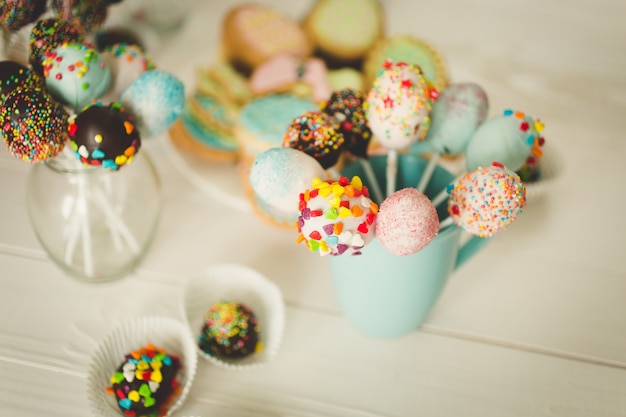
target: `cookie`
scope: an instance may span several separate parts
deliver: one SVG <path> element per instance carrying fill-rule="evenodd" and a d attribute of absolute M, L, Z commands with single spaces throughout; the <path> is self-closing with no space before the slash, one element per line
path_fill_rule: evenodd
<path fill-rule="evenodd" d="M 224 18 L 222 30 L 222 52 L 225 58 L 239 69 L 246 73 L 270 58 L 281 53 L 289 53 L 302 58 L 310 56 L 312 51 L 311 45 L 299 23 L 290 17 L 268 6 L 256 4 L 244 4 L 231 9 Z"/>
<path fill-rule="evenodd" d="M 415 37 L 404 35 L 398 35 L 391 37 L 379 40 L 374 46 L 372 50 L 366 55 L 363 65 L 363 69 L 366 86 L 370 86 L 373 82 L 378 72 L 382 67 L 383 63 L 388 59 L 397 62 L 404 62 L 417 65 L 420 67 L 426 78 L 438 91 L 442 91 L 447 86 L 449 81 L 445 66 L 442 58 L 438 51 L 425 42 Z"/>
<path fill-rule="evenodd" d="M 323 55 L 339 61 L 353 61 L 361 59 L 376 42 L 384 36 L 383 10 L 378 0 L 318 0 L 310 10 L 303 23 L 305 30 L 316 50 Z"/>

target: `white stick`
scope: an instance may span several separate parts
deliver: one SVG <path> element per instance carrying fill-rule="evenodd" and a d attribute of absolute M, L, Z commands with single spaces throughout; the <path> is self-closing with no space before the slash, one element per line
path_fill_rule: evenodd
<path fill-rule="evenodd" d="M 395 192 L 396 190 L 397 161 L 398 157 L 396 149 L 389 149 L 387 156 L 387 167 L 386 171 L 387 181 L 387 196 L 389 196 Z"/>
<path fill-rule="evenodd" d="M 417 187 L 418 191 L 423 193 L 427 186 L 438 163 L 441 155 L 437 152 L 435 152 L 430 159 L 420 179 L 419 183 Z"/>
<path fill-rule="evenodd" d="M 447 218 L 440 222 L 439 229 L 439 231 L 441 231 L 454 223 L 452 217 L 447 217 Z"/>
<path fill-rule="evenodd" d="M 69 216 L 68 222 L 66 226 L 66 239 L 65 254 L 64 261 L 67 266 L 71 265 L 72 260 L 77 241 L 80 234 L 79 223 L 79 217 L 77 213 L 77 205 L 75 200 L 69 212 Z"/>
<path fill-rule="evenodd" d="M 89 225 L 89 218 L 87 202 L 87 191 L 84 182 L 79 182 L 79 197 L 77 203 L 78 213 L 80 224 L 81 236 L 84 261 L 85 276 L 89 277 L 93 277 L 94 273 L 93 257 L 92 252 L 92 240 L 91 231 Z"/>
<path fill-rule="evenodd" d="M 124 239 L 130 250 L 136 253 L 140 253 L 140 248 L 135 238 L 124 222 L 114 210 L 106 196 L 102 192 L 100 189 L 96 188 L 93 192 L 98 205 L 102 210 L 105 216 L 113 240 L 116 245 L 116 250 L 120 251 L 121 247 L 120 237 Z M 120 244 L 120 248 L 119 249 L 116 243 L 116 239 Z"/>
<path fill-rule="evenodd" d="M 437 207 L 442 203 L 447 200 L 447 199 L 449 195 L 448 190 L 448 186 L 447 186 L 437 194 L 431 201 L 434 207 Z"/>
<path fill-rule="evenodd" d="M 384 199 L 384 196 L 381 189 L 372 167 L 371 163 L 368 159 L 364 158 L 359 159 L 367 179 L 368 183 L 372 190 L 374 198 L 378 203 L 382 203 Z"/>

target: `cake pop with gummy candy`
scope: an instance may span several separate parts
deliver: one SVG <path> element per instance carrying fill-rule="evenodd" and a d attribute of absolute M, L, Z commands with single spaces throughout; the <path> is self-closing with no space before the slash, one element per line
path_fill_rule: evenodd
<path fill-rule="evenodd" d="M 519 176 L 500 163 L 494 163 L 490 166 L 478 168 L 465 174 L 453 184 L 448 201 L 448 210 L 451 220 L 470 234 L 482 237 L 489 237 L 494 235 L 505 228 L 514 221 L 521 212 L 526 202 L 526 189 Z"/>
<path fill-rule="evenodd" d="M 132 114 L 144 139 L 154 137 L 166 132 L 182 113 L 185 105 L 185 93 L 183 83 L 175 76 L 165 71 L 154 69 L 145 72 L 132 82 L 120 95 L 120 102 L 128 112 Z"/>
<path fill-rule="evenodd" d="M 320 111 L 308 111 L 294 118 L 287 128 L 283 138 L 282 146 L 297 149 L 315 158 L 321 165 L 324 169 L 328 169 L 336 164 L 344 145 L 345 139 L 343 135 L 336 130 L 336 125 L 334 119 L 330 116 Z"/>
<path fill-rule="evenodd" d="M 249 180 L 251 187 L 260 200 L 274 209 L 291 217 L 295 220 L 298 214 L 299 194 L 311 183 L 314 178 L 324 177 L 325 173 L 319 162 L 309 155 L 301 151 L 287 147 L 273 147 L 257 155 L 250 169 Z"/>
<path fill-rule="evenodd" d="M 116 170 L 132 161 L 139 149 L 141 144 L 140 135 L 130 114 L 118 103 L 107 105 L 100 103 L 94 103 L 84 109 L 70 121 L 68 128 L 71 147 L 83 164 L 101 166 L 107 169 Z"/>
<path fill-rule="evenodd" d="M 368 190 L 359 177 L 355 176 L 350 180 L 345 177 L 341 177 L 336 181 L 331 180 L 323 181 L 316 177 L 312 182 L 312 188 L 305 191 L 300 195 L 298 225 L 298 243 L 304 242 L 312 252 L 317 252 L 321 255 L 340 255 L 345 254 L 356 255 L 361 254 L 361 249 L 374 238 L 376 216 L 378 212 L 378 205 L 370 199 Z"/>
<path fill-rule="evenodd" d="M 61 44 L 68 43 L 82 43 L 83 37 L 75 27 L 67 21 L 55 18 L 48 18 L 37 21 L 31 31 L 29 38 L 29 62 L 35 72 L 39 74 L 43 74 L 43 62 L 45 54 Z"/>
<path fill-rule="evenodd" d="M 108 90 L 110 84 L 111 76 L 109 67 L 95 49 L 80 43 L 71 43 L 58 46 L 45 54 L 43 65 L 44 76 L 47 89 L 55 98 L 75 111 L 79 111 L 84 107 L 100 97 Z"/>
<path fill-rule="evenodd" d="M 437 211 L 427 196 L 414 188 L 405 188 L 395 192 L 384 200 L 380 206 L 377 218 L 375 231 L 376 237 L 383 247 L 395 255 L 403 256 L 413 254 L 423 249 L 437 236 L 439 229 L 439 221 Z"/>
<path fill-rule="evenodd" d="M 58 103 L 42 88 L 17 88 L 8 94 L 0 111 L 0 124 L 6 145 L 10 153 L 21 160 L 30 163 L 36 163 L 52 159 L 63 149 L 67 138 L 68 115 L 60 104 Z"/>
<path fill-rule="evenodd" d="M 510 110 L 505 110 L 502 114 L 486 119 L 475 131 L 467 146 L 465 154 L 466 158 L 466 167 L 469 172 L 482 166 L 488 166 L 494 161 L 498 161 L 512 171 L 518 171 L 530 156 L 540 157 L 542 154 L 541 147 L 545 141 L 541 135 L 544 126 L 541 122 L 522 112 Z"/>

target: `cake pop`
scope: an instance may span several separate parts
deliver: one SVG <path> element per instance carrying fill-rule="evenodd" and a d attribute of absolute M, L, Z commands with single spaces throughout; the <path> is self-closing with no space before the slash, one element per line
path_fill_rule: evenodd
<path fill-rule="evenodd" d="M 430 123 L 429 115 L 431 108 L 431 90 L 419 67 L 402 62 L 395 63 L 387 59 L 378 74 L 367 96 L 365 108 L 367 118 L 370 128 L 375 136 L 388 151 L 387 172 L 387 194 L 389 195 L 395 191 L 395 185 L 397 169 L 397 151 L 409 147 L 413 142 L 424 139 Z"/>
<path fill-rule="evenodd" d="M 320 111 L 312 111 L 303 113 L 292 120 L 285 133 L 282 145 L 297 149 L 310 155 L 316 159 L 324 169 L 330 168 L 336 164 L 339 158 L 345 139 L 336 129 L 335 121 L 332 117 Z"/>
<path fill-rule="evenodd" d="M 95 31 L 103 24 L 107 17 L 107 11 L 108 1 L 100 0 L 52 0 L 51 6 L 52 11 L 60 18 L 71 23 L 83 34 L 89 34 Z"/>
<path fill-rule="evenodd" d="M 381 245 L 394 254 L 402 256 L 413 254 L 423 249 L 437 236 L 439 228 L 439 221 L 437 211 L 427 196 L 414 188 L 405 188 L 395 192 L 382 202 L 377 218 L 375 232 L 377 238 Z"/>
<path fill-rule="evenodd" d="M 75 27 L 70 23 L 64 20 L 53 18 L 48 18 L 37 21 L 31 31 L 29 38 L 29 61 L 34 71 L 41 75 L 43 74 L 43 69 L 42 65 L 44 57 L 47 52 L 64 43 L 77 43 L 82 42 L 83 37 Z"/>
<path fill-rule="evenodd" d="M 48 160 L 55 157 L 63 148 L 67 139 L 67 125 L 68 115 L 64 110 L 44 89 L 34 87 L 30 88 L 18 88 L 8 94 L 0 111 L 0 124 L 6 145 L 10 153 L 19 159 L 29 163 L 36 163 Z"/>
<path fill-rule="evenodd" d="M 543 129 L 543 123 L 522 112 L 510 110 L 506 110 L 500 115 L 492 117 L 483 122 L 474 133 L 467 146 L 466 153 L 466 165 L 468 172 L 482 166 L 487 166 L 494 161 L 498 161 L 512 171 L 518 171 L 530 156 L 541 156 L 541 147 L 544 141 L 540 134 Z"/>
<path fill-rule="evenodd" d="M 43 83 L 40 77 L 29 68 L 15 61 L 8 60 L 0 62 L 0 105 L 2 104 L 9 93 L 18 88 L 23 88 L 42 87 Z"/>
<path fill-rule="evenodd" d="M 131 116 L 118 102 L 106 106 L 101 103 L 96 103 L 87 107 L 71 121 L 68 128 L 71 146 L 79 159 L 86 165 L 96 165 L 112 170 L 117 170 L 124 165 L 131 162 L 141 145 L 140 136 Z"/>
<path fill-rule="evenodd" d="M 26 25 L 35 21 L 46 11 L 47 5 L 47 0 L 6 0 L 0 2 L 0 25 L 5 30 L 12 32 L 17 31 Z"/>
<path fill-rule="evenodd" d="M 143 138 L 151 138 L 166 132 L 182 113 L 185 105 L 185 93 L 183 83 L 174 75 L 162 70 L 154 69 L 145 72 L 132 82 L 121 94 L 119 100 L 122 104 L 135 119 Z"/>
<path fill-rule="evenodd" d="M 104 101 L 118 101 L 122 92 L 135 80 L 144 73 L 155 68 L 152 58 L 137 45 L 122 43 L 109 46 L 100 53 L 110 69 L 112 78 L 108 92 L 99 100 Z"/>
<path fill-rule="evenodd" d="M 312 182 L 312 189 L 305 190 L 300 196 L 298 226 L 299 235 L 297 243 L 304 242 L 311 251 L 324 255 L 361 254 L 361 250 L 374 236 L 376 216 L 378 212 L 378 205 L 369 198 L 369 193 L 359 177 L 355 176 L 350 180 L 345 177 L 340 177 L 338 181 L 329 180 L 325 181 L 315 178 Z"/>
<path fill-rule="evenodd" d="M 58 46 L 45 54 L 45 58 L 43 62 L 43 70 L 47 89 L 60 102 L 69 106 L 75 111 L 79 111 L 106 92 L 110 84 L 111 76 L 109 67 L 99 54 L 92 48 L 80 43 L 71 43 Z"/>
<path fill-rule="evenodd" d="M 432 106 L 431 115 L 431 124 L 425 139 L 434 150 L 417 186 L 418 190 L 424 191 L 442 154 L 450 154 L 454 155 L 464 151 L 473 133 L 484 120 L 488 111 L 488 99 L 484 90 L 478 85 L 474 83 L 459 83 L 450 85 L 440 93 Z"/>
<path fill-rule="evenodd" d="M 266 204 L 274 209 L 291 217 L 295 220 L 298 214 L 299 195 L 315 177 L 324 177 L 324 170 L 317 160 L 304 152 L 288 147 L 274 147 L 263 152 L 256 157 L 250 169 L 249 182 L 256 195 Z"/>
<path fill-rule="evenodd" d="M 514 221 L 521 212 L 526 203 L 526 190 L 518 175 L 499 163 L 494 163 L 490 166 L 479 168 L 465 174 L 453 184 L 448 201 L 448 211 L 453 222 L 471 234 L 483 237 L 489 237 L 494 235 Z"/>

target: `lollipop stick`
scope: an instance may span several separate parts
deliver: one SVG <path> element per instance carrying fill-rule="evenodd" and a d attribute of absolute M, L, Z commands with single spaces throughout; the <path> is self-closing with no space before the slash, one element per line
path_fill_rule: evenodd
<path fill-rule="evenodd" d="M 439 223 L 439 231 L 441 231 L 449 226 L 453 224 L 453 222 L 452 217 L 448 217 Z"/>
<path fill-rule="evenodd" d="M 84 270 L 86 276 L 91 277 L 94 275 L 94 271 L 92 249 L 92 240 L 91 231 L 89 225 L 89 216 L 87 202 L 87 190 L 85 189 L 85 185 L 82 181 L 79 185 L 79 197 L 77 203 L 77 214 L 79 219 L 82 245 L 83 254 Z"/>
<path fill-rule="evenodd" d="M 430 159 L 420 179 L 419 183 L 417 187 L 418 191 L 423 193 L 427 186 L 438 163 L 441 155 L 437 152 L 435 152 Z"/>
<path fill-rule="evenodd" d="M 371 187 L 375 200 L 381 204 L 384 199 L 383 194 L 373 169 L 370 161 L 364 158 L 360 158 L 360 162 L 365 174 L 368 181 L 368 185 Z"/>
<path fill-rule="evenodd" d="M 135 238 L 128 228 L 126 224 L 114 210 L 110 202 L 106 197 L 101 190 L 96 188 L 94 191 L 94 197 L 105 216 L 114 244 L 116 240 L 119 242 L 120 237 L 123 238 L 129 249 L 135 253 L 139 253 L 140 248 Z M 116 250 L 120 250 L 116 243 Z"/>
<path fill-rule="evenodd" d="M 65 233 L 66 231 L 66 237 L 65 254 L 64 258 L 65 264 L 69 265 L 71 264 L 74 252 L 78 237 L 80 233 L 79 226 L 79 220 L 78 216 L 76 212 L 76 202 L 74 202 L 70 210 L 70 216 L 67 223 Z"/>
<path fill-rule="evenodd" d="M 387 180 L 387 195 L 389 196 L 395 192 L 396 184 L 397 165 L 397 161 L 398 157 L 396 149 L 389 149 L 387 157 L 387 168 L 386 172 Z"/>

